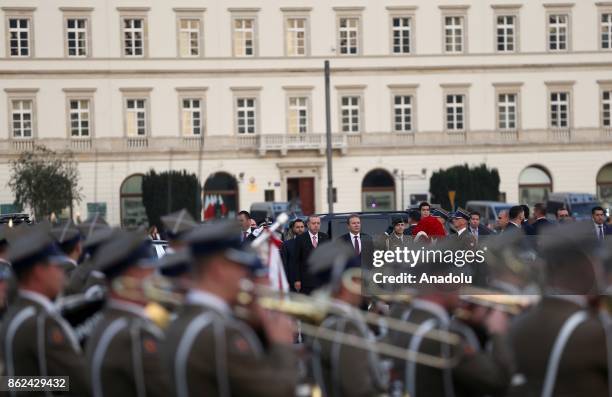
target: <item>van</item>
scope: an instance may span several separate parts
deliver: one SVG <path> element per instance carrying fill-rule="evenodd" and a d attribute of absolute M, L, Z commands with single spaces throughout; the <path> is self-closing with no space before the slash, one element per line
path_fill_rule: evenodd
<path fill-rule="evenodd" d="M 267 218 L 274 221 L 279 214 L 286 212 L 290 219 L 294 219 L 298 217 L 304 217 L 301 208 L 292 207 L 291 202 L 256 202 L 251 205 L 250 212 L 251 217 L 259 224 L 263 222 Z"/>
<path fill-rule="evenodd" d="M 505 210 L 508 211 L 512 207 L 519 204 L 508 203 L 497 201 L 468 201 L 466 204 L 466 208 L 468 212 L 478 212 L 481 214 L 480 221 L 482 225 L 490 229 L 494 228 L 500 212 Z"/>
<path fill-rule="evenodd" d="M 555 219 L 557 210 L 561 208 L 565 207 L 573 218 L 578 221 L 591 219 L 591 211 L 594 206 L 601 206 L 595 195 L 587 193 L 561 192 L 557 193 L 550 193 L 546 204 L 547 212 L 547 218 Z"/>

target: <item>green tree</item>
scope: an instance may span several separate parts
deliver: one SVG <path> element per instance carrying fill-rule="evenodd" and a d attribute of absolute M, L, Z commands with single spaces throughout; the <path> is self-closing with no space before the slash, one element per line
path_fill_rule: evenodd
<path fill-rule="evenodd" d="M 57 152 L 37 144 L 32 150 L 22 152 L 17 159 L 10 162 L 10 177 L 8 185 L 15 197 L 15 206 L 20 207 L 30 207 L 34 217 L 39 220 L 49 217 L 53 213 L 59 214 L 63 210 L 68 207 L 72 210 L 73 203 L 79 203 L 82 198 L 79 183 L 79 173 L 72 152 Z"/>
<path fill-rule="evenodd" d="M 161 231 L 161 216 L 185 208 L 196 220 L 200 219 L 201 207 L 201 188 L 197 176 L 189 173 L 185 170 L 179 171 L 166 171 L 159 173 L 152 169 L 144 175 L 142 182 L 143 204 L 145 208 L 148 220 L 150 225 L 156 225 Z"/>
<path fill-rule="evenodd" d="M 430 187 L 431 199 L 433 203 L 438 203 L 444 208 L 450 209 L 452 206 L 448 194 L 449 191 L 456 191 L 455 207 L 465 207 L 467 201 L 474 200 L 498 200 L 500 195 L 499 188 L 500 181 L 499 174 L 497 169 L 488 169 L 484 163 L 471 169 L 467 164 L 452 167 L 445 170 L 441 169 L 433 173 L 430 179 Z"/>

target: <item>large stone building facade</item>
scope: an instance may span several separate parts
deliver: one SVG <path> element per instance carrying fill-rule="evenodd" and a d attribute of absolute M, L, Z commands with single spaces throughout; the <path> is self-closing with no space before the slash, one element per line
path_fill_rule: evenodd
<path fill-rule="evenodd" d="M 486 164 L 499 170 L 502 190 L 509 202 L 538 202 L 551 190 L 597 193 L 603 202 L 612 203 L 612 2 L 585 0 L 563 3 L 538 0 L 358 0 L 306 1 L 246 0 L 224 1 L 198 0 L 2 0 L 0 26 L 0 147 L 0 185 L 9 180 L 9 161 L 35 144 L 74 151 L 79 164 L 84 199 L 77 207 L 82 218 L 101 209 L 112 224 L 134 225 L 141 222 L 140 177 L 149 170 L 185 169 L 198 175 L 205 188 L 205 202 L 222 201 L 229 215 L 263 200 L 300 200 L 305 212 L 326 212 L 325 113 L 324 59 L 331 62 L 331 102 L 336 210 L 400 209 L 427 192 L 432 171 L 460 164 Z M 8 212 L 14 196 L 6 186 L 0 193 L 2 208 Z"/>

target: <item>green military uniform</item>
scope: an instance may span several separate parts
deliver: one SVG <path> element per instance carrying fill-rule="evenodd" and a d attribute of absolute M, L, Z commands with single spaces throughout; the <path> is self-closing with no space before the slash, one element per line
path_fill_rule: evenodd
<path fill-rule="evenodd" d="M 3 319 L 0 329 L 0 357 L 3 364 L 2 375 L 7 376 L 69 376 L 70 393 L 61 395 L 88 396 L 88 378 L 84 367 L 85 361 L 75 336 L 70 327 L 58 313 L 56 308 L 48 297 L 32 290 L 20 289 L 17 299 L 11 304 Z M 47 231 L 35 226 L 30 230 L 24 231 L 23 235 L 11 242 L 10 254 L 9 258 L 15 271 L 26 272 L 30 268 L 41 263 L 50 262 L 49 266 L 54 266 L 66 262 L 60 258 L 59 250 L 54 244 Z M 27 392 L 28 397 L 37 393 Z M 37 395 L 52 395 L 43 392 Z M 11 392 L 13 396 L 19 394 Z"/>
<path fill-rule="evenodd" d="M 230 397 L 281 397 L 294 395 L 297 383 L 297 358 L 291 346 L 270 342 L 264 344 L 249 324 L 237 318 L 227 301 L 208 291 L 201 289 L 192 289 L 187 294 L 185 304 L 167 330 L 163 351 L 163 356 L 167 371 L 170 375 L 173 392 L 176 397 L 201 396 Z M 196 263 L 213 255 L 224 255 L 227 260 L 250 269 L 260 262 L 255 254 L 242 250 L 236 225 L 225 223 L 203 225 L 191 232 L 186 238 L 190 250 L 196 258 Z"/>
<path fill-rule="evenodd" d="M 102 273 L 94 268 L 93 257 L 99 247 L 103 244 L 111 240 L 116 230 L 104 225 L 86 228 L 90 231 L 83 245 L 84 254 L 85 259 L 71 274 L 68 282 L 64 290 L 64 296 L 82 293 L 93 293 L 94 290 L 105 289 L 105 279 Z"/>
<path fill-rule="evenodd" d="M 133 396 L 137 397 L 168 396 L 166 373 L 162 370 L 159 355 L 159 343 L 163 337 L 162 333 L 145 315 L 144 306 L 119 298 L 115 297 L 109 299 L 107 306 L 102 311 L 102 317 L 95 330 L 88 339 L 86 345 L 88 368 L 91 377 L 92 393 L 94 397 L 113 396 Z M 93 259 L 95 269 L 102 272 L 111 284 L 129 268 L 135 266 L 149 267 L 154 263 L 151 257 L 151 242 L 139 233 L 117 232 L 112 239 L 99 247 Z M 114 289 L 117 294 L 121 295 L 121 289 Z"/>
<path fill-rule="evenodd" d="M 173 389 L 176 397 L 199 396 L 239 397 L 244 396 L 278 397 L 293 396 L 295 392 L 297 360 L 291 347 L 273 344 L 265 348 L 249 325 L 234 317 L 229 307 L 213 295 L 200 291 L 191 291 L 187 296 L 187 302 L 167 331 L 164 353 L 168 373 L 171 374 Z"/>
<path fill-rule="evenodd" d="M 325 396 L 331 397 L 352 396 L 374 396 L 381 395 L 388 389 L 388 368 L 375 351 L 373 334 L 365 322 L 359 309 L 346 302 L 329 297 L 334 309 L 321 325 L 321 329 L 337 332 L 338 337 L 331 340 L 320 333 L 315 335 L 309 342 L 313 352 L 312 371 L 315 379 Z M 344 243 L 338 241 L 320 247 L 309 259 L 310 269 L 325 281 L 321 293 L 328 293 L 332 295 L 342 289 L 347 272 L 355 271 L 355 276 L 360 275 L 359 260 L 352 249 Z M 356 336 L 366 344 L 372 343 L 369 350 L 343 343 L 344 334 Z M 358 285 L 354 293 L 360 290 Z"/>
<path fill-rule="evenodd" d="M 518 378 L 525 381 L 518 386 L 513 395 L 532 396 L 542 396 L 547 372 L 551 361 L 553 346 L 558 339 L 563 326 L 579 320 L 566 343 L 560 350 L 561 355 L 556 361 L 558 367 L 552 379 L 553 396 L 608 396 L 608 367 L 607 352 L 610 348 L 607 344 L 604 327 L 600 319 L 588 312 L 586 297 L 569 296 L 544 297 L 541 302 L 518 319 L 511 329 L 510 336 L 516 359 Z"/>
<path fill-rule="evenodd" d="M 159 344 L 163 336 L 161 331 L 145 316 L 143 308 L 137 305 L 111 299 L 102 313 L 102 318 L 89 338 L 87 344 L 87 358 L 91 375 L 92 393 L 93 397 L 112 396 L 130 396 L 141 397 L 168 396 L 166 372 L 162 371 L 159 356 Z"/>
<path fill-rule="evenodd" d="M 430 301 L 415 299 L 410 305 L 398 304 L 392 308 L 392 317 L 417 324 L 419 327 L 415 334 L 402 333 L 391 331 L 388 337 L 390 343 L 399 347 L 448 359 L 461 358 L 455 367 L 444 369 L 440 369 L 418 364 L 413 361 L 396 360 L 393 367 L 394 379 L 400 382 L 402 389 L 412 397 L 425 396 L 429 397 L 444 396 L 483 396 L 489 394 L 501 394 L 507 389 L 510 383 L 512 371 L 512 357 L 505 338 L 496 334 L 491 338 L 492 348 L 490 353 L 481 350 L 470 334 L 465 332 L 465 328 L 453 326 L 449 315 L 443 307 Z M 458 348 L 426 337 L 430 333 L 436 330 L 456 332 L 462 338 L 462 343 Z"/>
<path fill-rule="evenodd" d="M 312 348 L 314 353 L 313 364 L 313 373 L 318 384 L 324 392 L 325 396 L 331 397 L 350 396 L 373 396 L 382 395 L 388 388 L 388 375 L 377 354 L 372 350 L 368 351 L 362 348 L 342 344 L 341 341 L 335 342 L 316 338 L 312 343 Z M 355 336 L 374 343 L 374 337 L 372 333 L 364 322 L 358 310 L 345 304 L 336 303 L 336 308 L 345 312 L 341 315 L 332 315 L 326 318 L 321 325 L 322 328 L 349 335 Z"/>

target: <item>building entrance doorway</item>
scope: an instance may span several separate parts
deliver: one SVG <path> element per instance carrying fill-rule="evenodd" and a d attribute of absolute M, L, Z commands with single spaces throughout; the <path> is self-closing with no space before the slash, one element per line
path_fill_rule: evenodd
<path fill-rule="evenodd" d="M 315 177 L 301 177 L 297 178 L 287 178 L 287 200 L 292 204 L 299 205 L 301 208 L 304 215 L 309 215 L 313 214 L 315 209 L 314 184 Z"/>

